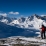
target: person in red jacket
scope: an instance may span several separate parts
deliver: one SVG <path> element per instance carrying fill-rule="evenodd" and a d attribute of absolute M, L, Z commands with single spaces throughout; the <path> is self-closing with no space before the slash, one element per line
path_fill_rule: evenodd
<path fill-rule="evenodd" d="M 40 27 L 41 31 L 41 38 L 44 39 L 45 39 L 45 26 L 43 24 L 41 28 Z"/>

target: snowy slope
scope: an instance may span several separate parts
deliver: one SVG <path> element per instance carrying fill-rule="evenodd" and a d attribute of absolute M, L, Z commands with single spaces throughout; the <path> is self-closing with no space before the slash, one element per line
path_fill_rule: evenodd
<path fill-rule="evenodd" d="M 13 20 L 10 24 L 10 25 L 15 24 L 19 24 L 18 20 Z"/>
<path fill-rule="evenodd" d="M 0 21 L 7 24 L 8 22 L 8 20 L 7 19 L 3 19 Z"/>
<path fill-rule="evenodd" d="M 46 39 L 37 38 L 33 37 L 32 39 L 32 37 L 28 37 L 18 36 L 12 36 L 14 37 L 10 37 L 6 38 L 6 42 L 2 45 L 10 45 L 10 46 L 14 44 L 19 44 L 28 45 L 32 45 L 30 44 L 34 45 L 37 45 L 44 46 L 42 45 L 46 46 Z M 1 40 L 3 40 L 2 38 Z"/>
<path fill-rule="evenodd" d="M 0 15 L 0 22 L 2 22 L 6 24 L 10 23 L 12 20 L 12 19 L 6 16 L 4 16 Z"/>

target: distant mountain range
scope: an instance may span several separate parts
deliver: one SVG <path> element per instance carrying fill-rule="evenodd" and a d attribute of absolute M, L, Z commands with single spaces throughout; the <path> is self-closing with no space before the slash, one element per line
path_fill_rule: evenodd
<path fill-rule="evenodd" d="M 8 37 L 13 36 L 23 36 L 30 37 L 34 37 L 39 35 L 40 34 L 36 32 L 39 32 L 39 29 L 43 23 L 46 27 L 46 16 L 39 16 L 35 14 L 34 15 L 27 17 L 14 18 L 4 17 L 5 16 L 0 16 L 0 38 Z"/>
<path fill-rule="evenodd" d="M 36 14 L 34 14 L 34 15 L 26 17 L 15 18 L 11 18 L 3 16 L 0 16 L 0 22 L 2 22 L 8 25 L 15 26 L 21 28 L 32 28 L 39 29 L 39 27 L 43 22 L 44 20 L 44 25 L 46 25 L 46 16 L 39 16 Z"/>

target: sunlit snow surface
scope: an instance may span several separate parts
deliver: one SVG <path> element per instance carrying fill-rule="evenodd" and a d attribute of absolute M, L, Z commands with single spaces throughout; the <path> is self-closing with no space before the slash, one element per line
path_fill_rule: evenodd
<path fill-rule="evenodd" d="M 42 45 L 46 46 L 46 39 L 42 39 L 37 37 L 38 38 L 35 37 L 31 38 L 33 37 L 29 37 L 19 36 L 12 36 L 14 37 L 9 37 L 7 38 L 7 42 L 2 45 L 9 45 L 10 46 L 12 44 L 22 44 L 26 45 L 30 44 L 34 44 L 42 46 L 44 46 Z M 16 39 L 20 38 L 19 39 L 19 40 Z"/>

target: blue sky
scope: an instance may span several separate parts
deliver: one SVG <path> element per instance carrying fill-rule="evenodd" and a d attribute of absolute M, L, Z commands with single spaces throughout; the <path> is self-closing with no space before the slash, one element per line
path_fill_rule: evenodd
<path fill-rule="evenodd" d="M 10 17 L 16 17 L 25 16 L 29 16 L 36 13 L 36 14 L 41 15 L 46 15 L 46 0 L 0 0 L 0 12 L 2 15 L 2 12 L 5 16 L 6 14 Z"/>

